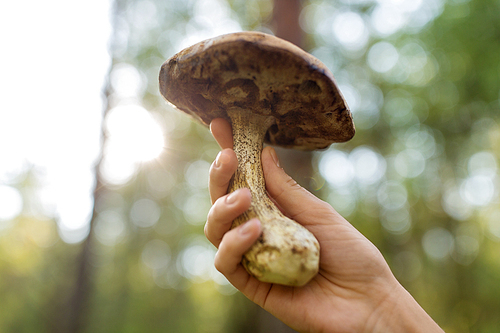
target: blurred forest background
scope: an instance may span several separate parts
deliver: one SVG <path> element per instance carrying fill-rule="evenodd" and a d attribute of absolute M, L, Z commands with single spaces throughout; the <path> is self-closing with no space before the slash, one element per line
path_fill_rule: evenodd
<path fill-rule="evenodd" d="M 165 59 L 195 42 L 229 32 L 252 30 L 275 33 L 278 12 L 273 13 L 273 1 L 256 0 L 116 0 L 110 4 L 109 71 L 103 89 L 103 105 L 95 104 L 97 126 L 103 113 L 102 134 L 96 131 L 93 146 L 103 145 L 102 153 L 93 159 L 96 174 L 81 178 L 68 171 L 65 151 L 56 151 L 60 164 L 60 182 L 70 187 L 84 180 L 94 191 L 74 196 L 68 192 L 47 193 L 45 171 L 28 161 L 15 169 L 4 153 L 16 143 L 2 135 L 0 163 L 0 332 L 286 332 L 241 295 L 213 268 L 214 247 L 203 237 L 203 227 L 210 204 L 207 189 L 208 168 L 219 150 L 208 130 L 167 105 L 158 93 L 158 71 Z M 323 61 L 333 72 L 354 116 L 357 132 L 353 140 L 321 152 L 294 154 L 289 172 L 314 193 L 331 204 L 382 251 L 397 278 L 448 333 L 471 332 L 491 333 L 500 331 L 500 1 L 491 0 L 287 0 L 301 6 L 298 15 L 302 47 Z M 80 224 L 63 223 L 66 212 L 56 209 L 56 197 L 73 203 L 68 210 L 87 210 L 88 218 Z M 28 92 L 34 93 L 44 85 L 40 77 L 28 77 Z M 65 117 L 82 117 L 87 113 L 72 112 L 80 101 L 68 101 Z M 30 65 L 35 69 L 44 65 L 35 60 L 51 49 L 37 49 Z M 86 12 L 88 27 L 92 27 L 93 12 Z M 38 112 L 41 118 L 50 105 L 41 105 Z M 37 119 L 25 119 L 22 123 L 29 127 Z M 62 67 L 69 63 L 51 54 Z M 29 139 L 34 145 L 41 136 Z M 78 126 L 66 130 L 78 131 Z"/>

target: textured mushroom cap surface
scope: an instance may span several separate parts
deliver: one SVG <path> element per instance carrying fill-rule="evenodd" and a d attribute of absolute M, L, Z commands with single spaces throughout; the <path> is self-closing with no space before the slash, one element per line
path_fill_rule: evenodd
<path fill-rule="evenodd" d="M 160 73 L 160 91 L 165 98 L 178 109 L 191 115 L 206 126 L 215 118 L 223 118 L 230 120 L 225 110 L 234 108 L 263 115 L 273 115 L 276 120 L 266 134 L 265 141 L 275 145 L 308 150 L 325 148 L 334 142 L 345 142 L 352 138 L 355 131 L 351 114 L 340 92 L 330 71 L 317 59 L 296 46 L 277 37 L 257 32 L 242 32 L 221 36 L 203 41 L 183 50 L 169 59 L 162 65 Z"/>

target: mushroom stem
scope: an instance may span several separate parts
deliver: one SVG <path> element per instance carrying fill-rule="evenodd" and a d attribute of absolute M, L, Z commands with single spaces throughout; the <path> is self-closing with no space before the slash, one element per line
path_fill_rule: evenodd
<path fill-rule="evenodd" d="M 265 133 L 274 122 L 275 117 L 255 114 L 236 108 L 226 111 L 232 121 L 234 149 L 238 159 L 238 167 L 227 191 L 231 192 L 240 188 L 248 188 L 252 196 L 251 206 L 248 210 L 233 221 L 233 228 L 238 226 L 252 218 L 259 218 L 262 228 L 262 234 L 258 240 L 244 255 L 242 263 L 248 272 L 263 282 L 275 283 L 292 286 L 301 286 L 307 283 L 318 271 L 319 263 L 319 244 L 313 234 L 296 222 L 283 215 L 267 195 L 261 160 L 261 155 Z"/>

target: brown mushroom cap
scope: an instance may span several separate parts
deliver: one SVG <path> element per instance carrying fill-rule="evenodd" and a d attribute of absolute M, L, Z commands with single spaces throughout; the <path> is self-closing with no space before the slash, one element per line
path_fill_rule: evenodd
<path fill-rule="evenodd" d="M 319 60 L 296 46 L 277 37 L 257 32 L 242 32 L 221 36 L 203 41 L 183 50 L 169 59 L 162 65 L 159 78 L 161 94 L 177 108 L 191 115 L 206 126 L 215 118 L 224 118 L 229 120 L 226 110 L 236 108 L 263 115 L 273 115 L 276 119 L 275 124 L 270 127 L 265 138 L 266 142 L 281 146 L 307 150 L 325 148 L 334 142 L 345 142 L 352 138 L 355 131 L 351 113 L 336 84 L 332 74 Z"/>

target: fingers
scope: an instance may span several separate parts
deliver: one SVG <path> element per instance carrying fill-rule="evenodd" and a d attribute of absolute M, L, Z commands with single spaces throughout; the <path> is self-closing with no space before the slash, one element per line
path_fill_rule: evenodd
<path fill-rule="evenodd" d="M 214 264 L 217 270 L 221 272 L 236 288 L 241 290 L 247 283 L 250 276 L 241 264 L 242 256 L 253 244 L 258 238 L 261 232 L 261 227 L 260 223 L 257 219 L 253 219 L 230 231 L 225 234 L 215 257 Z"/>
<path fill-rule="evenodd" d="M 237 169 L 238 163 L 236 155 L 232 149 L 228 148 L 221 150 L 212 164 L 209 173 L 209 188 L 210 196 L 212 204 L 219 198 L 227 193 L 228 186 L 232 176 Z"/>
<path fill-rule="evenodd" d="M 209 189 L 212 205 L 220 197 L 226 194 L 230 180 L 237 168 L 238 163 L 236 155 L 232 150 L 233 144 L 231 125 L 225 119 L 217 118 L 211 122 L 210 127 L 212 134 L 222 149 L 216 158 L 210 169 L 209 178 Z"/>
<path fill-rule="evenodd" d="M 248 189 L 243 188 L 235 191 L 230 194 L 223 197 L 219 198 L 211 208 L 208 214 L 207 220 L 204 231 L 207 238 L 214 246 L 218 247 L 224 235 L 231 227 L 232 221 L 248 209 L 251 203 L 251 195 Z"/>
<path fill-rule="evenodd" d="M 217 142 L 222 149 L 229 148 L 233 148 L 232 128 L 229 122 L 221 118 L 217 118 L 211 121 L 210 128 L 211 132 Z"/>
<path fill-rule="evenodd" d="M 266 188 L 270 196 L 286 213 L 290 217 L 298 222 L 306 225 L 310 223 L 311 217 L 318 216 L 323 216 L 330 218 L 337 214 L 330 205 L 319 199 L 294 181 L 279 165 L 278 158 L 274 149 L 270 147 L 265 147 L 262 153 L 262 161 L 264 174 L 266 181 Z M 313 219 L 315 222 L 319 219 Z"/>

